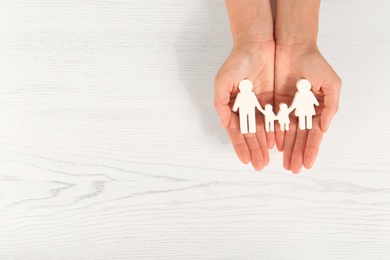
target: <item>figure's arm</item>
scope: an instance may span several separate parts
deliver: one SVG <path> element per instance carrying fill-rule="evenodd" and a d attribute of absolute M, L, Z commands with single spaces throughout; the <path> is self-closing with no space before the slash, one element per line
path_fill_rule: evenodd
<path fill-rule="evenodd" d="M 263 109 L 262 109 L 261 105 L 260 107 L 257 107 L 260 112 L 264 114 L 265 114 L 265 110 Z"/>
<path fill-rule="evenodd" d="M 296 107 L 297 100 L 297 96 L 296 93 L 291 104 L 289 108 L 288 109 L 290 114 Z"/>
<path fill-rule="evenodd" d="M 317 99 L 313 93 L 313 100 L 315 105 L 318 106 L 319 106 L 319 103 Z"/>
<path fill-rule="evenodd" d="M 272 116 L 274 120 L 277 120 L 278 119 L 277 115 L 274 115 L 276 114 L 272 112 Z"/>
<path fill-rule="evenodd" d="M 256 106 L 259 111 L 264 114 L 265 114 L 265 110 L 262 108 L 260 104 L 257 106 Z"/>
<path fill-rule="evenodd" d="M 260 112 L 264 114 L 265 112 L 262 108 L 257 98 L 254 96 L 253 100 L 254 98 L 254 103 L 256 107 Z"/>
<path fill-rule="evenodd" d="M 234 112 L 238 112 L 237 111 L 239 107 L 240 101 L 240 93 L 238 93 L 232 109 Z"/>

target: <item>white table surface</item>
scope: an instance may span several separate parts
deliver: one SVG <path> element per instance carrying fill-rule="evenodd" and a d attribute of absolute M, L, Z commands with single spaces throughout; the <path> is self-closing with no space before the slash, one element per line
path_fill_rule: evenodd
<path fill-rule="evenodd" d="M 244 165 L 239 162 L 224 131 L 220 129 L 218 119 L 213 107 L 213 78 L 230 51 L 232 44 L 228 19 L 223 1 L 66 0 L 0 0 L 0 259 L 224 259 L 390 259 L 390 253 L 390 94 L 390 42 L 389 1 L 322 1 L 319 44 L 324 55 L 343 79 L 343 85 L 340 110 L 323 142 L 318 159 L 313 169 L 296 176 L 282 168 L 282 154 L 271 150 L 271 163 L 263 172 L 255 172 L 250 165 Z"/>

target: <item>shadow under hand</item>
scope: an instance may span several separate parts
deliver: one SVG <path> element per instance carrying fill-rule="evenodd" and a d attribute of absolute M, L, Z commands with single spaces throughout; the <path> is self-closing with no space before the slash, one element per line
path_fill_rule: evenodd
<path fill-rule="evenodd" d="M 189 5 L 194 6 L 192 14 L 188 16 L 188 20 L 183 24 L 183 28 L 176 43 L 176 53 L 180 70 L 180 78 L 184 87 L 188 93 L 190 101 L 195 111 L 197 111 L 201 121 L 203 130 L 207 136 L 213 136 L 219 139 L 219 142 L 227 143 L 230 141 L 221 132 L 220 122 L 214 107 L 214 78 L 219 69 L 230 53 L 232 47 L 232 43 L 228 15 L 223 1 L 201 1 L 189 2 Z"/>

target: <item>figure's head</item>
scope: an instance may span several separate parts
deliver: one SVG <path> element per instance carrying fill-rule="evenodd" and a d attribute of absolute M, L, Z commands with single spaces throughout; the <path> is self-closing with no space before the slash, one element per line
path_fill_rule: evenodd
<path fill-rule="evenodd" d="M 265 104 L 265 110 L 270 111 L 273 109 L 272 105 L 271 104 L 267 104 L 266 106 Z"/>
<path fill-rule="evenodd" d="M 310 91 L 311 87 L 311 83 L 306 79 L 302 79 L 298 80 L 298 81 L 296 85 L 298 90 L 298 91 L 303 92 Z"/>
<path fill-rule="evenodd" d="M 247 79 L 244 80 L 240 82 L 238 87 L 241 93 L 242 92 L 249 92 L 253 89 L 253 85 L 251 81 Z"/>
<path fill-rule="evenodd" d="M 287 104 L 283 103 L 280 103 L 279 106 L 280 110 L 286 110 L 288 108 Z"/>

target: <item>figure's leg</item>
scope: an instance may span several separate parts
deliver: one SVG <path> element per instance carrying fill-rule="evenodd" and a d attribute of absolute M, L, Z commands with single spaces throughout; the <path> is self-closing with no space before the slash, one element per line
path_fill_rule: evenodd
<path fill-rule="evenodd" d="M 256 123 L 255 112 L 252 113 L 251 112 L 248 116 L 249 134 L 250 133 L 256 133 Z"/>
<path fill-rule="evenodd" d="M 276 121 L 271 121 L 270 124 L 270 128 L 271 132 L 274 132 L 274 122 Z"/>
<path fill-rule="evenodd" d="M 242 134 L 247 134 L 248 132 L 248 128 L 247 119 L 248 115 L 244 113 L 240 113 L 239 115 L 240 123 L 240 130 Z"/>
<path fill-rule="evenodd" d="M 285 124 L 281 122 L 279 122 L 280 128 L 281 131 L 285 131 Z"/>
<path fill-rule="evenodd" d="M 270 131 L 269 126 L 269 121 L 266 121 L 265 128 L 266 128 L 266 132 L 269 132 Z"/>
<path fill-rule="evenodd" d="M 307 129 L 312 129 L 312 116 L 306 116 L 306 121 Z"/>
<path fill-rule="evenodd" d="M 305 130 L 306 128 L 305 116 L 299 116 L 298 120 L 299 122 L 299 127 L 301 130 Z"/>
<path fill-rule="evenodd" d="M 289 123 L 286 123 L 285 126 L 286 131 L 290 130 L 289 129 Z"/>

